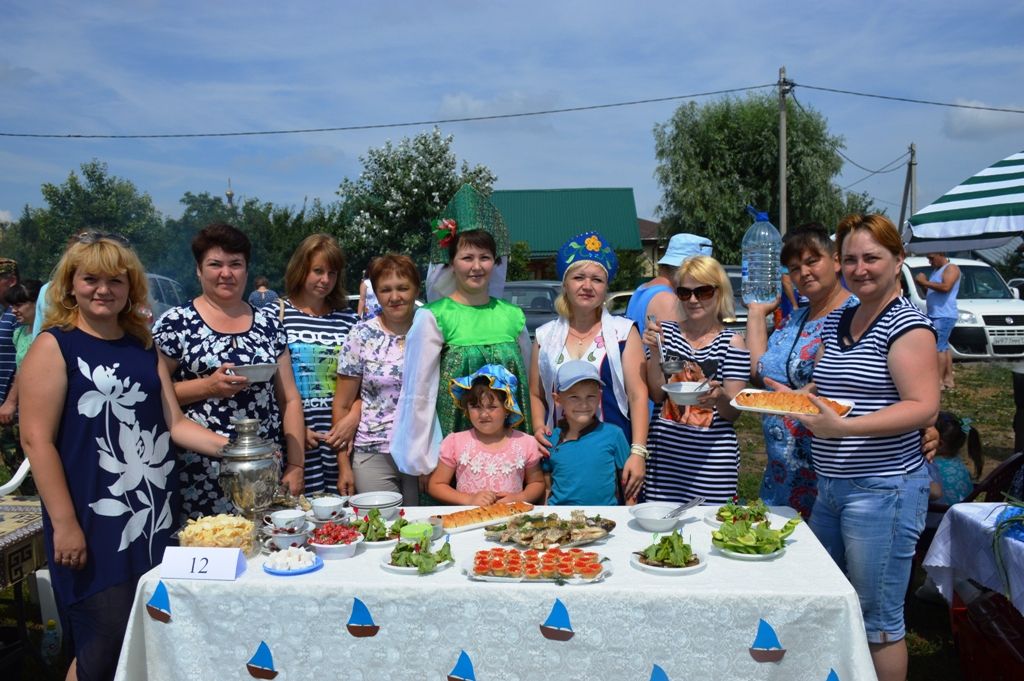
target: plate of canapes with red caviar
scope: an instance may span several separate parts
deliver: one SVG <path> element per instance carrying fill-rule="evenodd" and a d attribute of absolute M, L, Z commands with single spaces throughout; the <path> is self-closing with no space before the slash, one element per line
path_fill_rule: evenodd
<path fill-rule="evenodd" d="M 495 547 L 475 551 L 472 562 L 463 566 L 463 570 L 471 580 L 478 581 L 519 583 L 523 582 L 584 584 L 600 582 L 612 574 L 610 559 L 592 551 L 587 551 L 579 547 L 568 549 L 551 548 L 544 550 Z"/>

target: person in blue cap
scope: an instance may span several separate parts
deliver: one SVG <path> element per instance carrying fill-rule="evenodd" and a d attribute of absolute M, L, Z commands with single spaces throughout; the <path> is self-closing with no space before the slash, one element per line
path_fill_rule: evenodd
<path fill-rule="evenodd" d="M 470 375 L 451 379 L 449 392 L 456 405 L 466 414 L 471 424 L 471 429 L 450 433 L 441 443 L 439 461 L 429 480 L 427 492 L 435 499 L 448 504 L 485 506 L 501 501 L 522 501 L 536 503 L 543 497 L 545 485 L 540 465 L 541 456 L 535 438 L 513 428 L 524 420 L 524 414 L 517 401 L 518 379 L 502 365 L 489 363 Z"/>
<path fill-rule="evenodd" d="M 616 480 L 631 454 L 629 445 L 621 429 L 600 421 L 596 413 L 601 400 L 601 394 L 604 383 L 597 368 L 588 361 L 574 360 L 562 364 L 557 372 L 555 399 L 561 410 L 561 416 L 552 434 L 553 445 L 549 457 L 543 460 L 542 464 L 548 489 L 547 505 L 615 505 L 619 503 L 616 490 Z"/>
<path fill-rule="evenodd" d="M 671 237 L 664 256 L 657 263 L 658 267 L 656 276 L 636 289 L 628 304 L 625 316 L 636 323 L 641 336 L 645 330 L 648 317 L 654 316 L 658 321 L 669 321 L 681 323 L 685 317 L 682 306 L 675 295 L 675 275 L 680 265 L 686 258 L 697 255 L 712 256 L 712 242 L 705 237 L 686 233 L 678 233 Z"/>

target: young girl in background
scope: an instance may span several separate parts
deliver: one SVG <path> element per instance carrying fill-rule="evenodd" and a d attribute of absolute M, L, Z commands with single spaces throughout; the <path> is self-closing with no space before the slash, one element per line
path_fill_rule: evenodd
<path fill-rule="evenodd" d="M 469 430 L 450 433 L 441 443 L 439 463 L 430 478 L 427 491 L 435 499 L 448 504 L 485 506 L 500 501 L 523 501 L 535 503 L 542 499 L 545 489 L 544 477 L 540 467 L 540 454 L 535 438 L 513 428 L 525 418 L 515 398 L 519 380 L 503 366 L 489 363 L 471 375 L 451 380 L 450 391 L 452 398 L 466 414 L 472 426 Z M 457 484 L 451 486 L 453 475 Z"/>
<path fill-rule="evenodd" d="M 950 506 L 961 501 L 973 491 L 974 482 L 960 453 L 966 443 L 967 454 L 974 464 L 975 470 L 974 479 L 980 479 L 983 465 L 980 437 L 969 418 L 960 418 L 951 412 L 939 411 L 935 426 L 939 434 L 939 443 L 935 458 L 929 466 L 932 479 L 930 499 Z"/>

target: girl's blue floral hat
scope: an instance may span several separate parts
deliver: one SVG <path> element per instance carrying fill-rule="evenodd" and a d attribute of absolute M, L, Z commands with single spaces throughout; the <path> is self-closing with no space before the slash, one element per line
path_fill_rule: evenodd
<path fill-rule="evenodd" d="M 490 388 L 504 395 L 503 405 L 506 412 L 505 425 L 513 428 L 524 420 L 524 416 L 515 396 L 519 382 L 515 375 L 503 366 L 498 364 L 489 364 L 483 366 L 477 371 L 467 376 L 451 379 L 449 391 L 457 406 L 462 409 L 461 398 L 471 389 L 474 383 L 486 379 Z"/>
<path fill-rule="evenodd" d="M 559 249 L 555 259 L 556 271 L 558 279 L 564 279 L 565 273 L 572 264 L 583 261 L 592 261 L 601 265 L 606 271 L 609 283 L 615 277 L 618 267 L 618 260 L 616 254 L 604 237 L 594 230 L 577 235 L 566 242 Z"/>

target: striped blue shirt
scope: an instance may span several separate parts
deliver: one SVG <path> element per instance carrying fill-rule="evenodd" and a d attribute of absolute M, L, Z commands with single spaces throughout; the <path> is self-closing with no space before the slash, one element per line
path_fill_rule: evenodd
<path fill-rule="evenodd" d="M 0 404 L 5 400 L 14 376 L 16 365 L 16 351 L 13 339 L 13 333 L 18 324 L 15 316 L 11 308 L 7 307 L 0 316 Z"/>
<path fill-rule="evenodd" d="M 935 334 L 929 319 L 905 298 L 897 298 L 876 318 L 857 341 L 852 340 L 850 325 L 857 306 L 835 310 L 826 317 L 822 330 L 823 355 L 814 370 L 813 379 L 821 396 L 852 400 L 855 404 L 848 417 L 855 417 L 874 412 L 900 401 L 900 396 L 888 368 L 888 356 L 894 342 L 904 334 L 914 329 L 924 328 Z M 914 471 L 923 464 L 920 431 L 914 430 L 903 434 L 883 437 L 812 438 L 813 466 L 817 474 L 837 478 L 902 475 Z"/>

